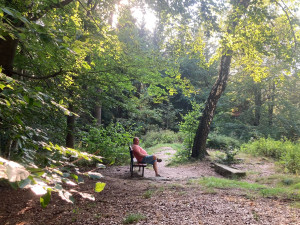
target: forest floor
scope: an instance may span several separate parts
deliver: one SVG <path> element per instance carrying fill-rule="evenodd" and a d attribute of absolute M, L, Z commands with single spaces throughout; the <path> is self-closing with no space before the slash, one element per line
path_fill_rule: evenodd
<path fill-rule="evenodd" d="M 145 168 L 145 176 L 141 177 L 136 167 L 134 176 L 130 177 L 129 166 L 115 166 L 94 170 L 105 176 L 99 181 L 107 183 L 105 189 L 99 193 L 94 193 L 94 188 L 97 181 L 86 178 L 84 183 L 78 185 L 75 189 L 82 192 L 95 195 L 95 202 L 75 195 L 75 204 L 68 203 L 62 200 L 53 192 L 49 207 L 42 209 L 39 203 L 39 197 L 34 195 L 30 190 L 14 190 L 9 187 L 0 187 L 0 225 L 16 224 L 20 225 L 31 224 L 53 224 L 57 225 L 68 224 L 123 224 L 128 216 L 138 215 L 142 218 L 135 224 L 207 224 L 224 225 L 261 224 L 284 225 L 300 225 L 300 209 L 292 207 L 291 200 L 276 198 L 265 198 L 237 189 L 209 189 L 192 182 L 190 180 L 205 177 L 222 177 L 214 171 L 209 160 L 172 167 L 166 166 L 167 162 L 175 152 L 172 148 L 164 147 L 155 154 L 164 160 L 159 165 L 159 170 L 162 177 L 155 177 L 152 167 Z M 267 160 L 262 159 L 258 160 L 246 160 L 237 166 L 249 172 L 243 181 L 254 182 L 257 177 L 267 177 L 277 173 L 274 164 Z M 92 168 L 81 168 L 85 171 Z"/>

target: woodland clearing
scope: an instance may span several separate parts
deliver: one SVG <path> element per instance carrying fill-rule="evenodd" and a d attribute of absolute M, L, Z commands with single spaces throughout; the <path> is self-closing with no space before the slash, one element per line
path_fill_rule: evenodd
<path fill-rule="evenodd" d="M 154 177 L 154 172 L 148 165 L 146 169 L 144 178 L 138 175 L 136 167 L 134 177 L 130 176 L 129 166 L 113 166 L 96 170 L 105 176 L 100 181 L 106 183 L 105 189 L 99 193 L 94 192 L 95 180 L 85 178 L 85 182 L 73 188 L 84 193 L 95 195 L 95 202 L 75 195 L 75 204 L 68 203 L 60 199 L 57 194 L 53 193 L 50 204 L 45 209 L 40 206 L 39 197 L 34 195 L 30 190 L 14 190 L 7 186 L 0 186 L 1 193 L 0 198 L 0 224 L 16 224 L 20 225 L 31 224 L 79 224 L 122 224 L 132 222 L 136 224 L 227 224 L 233 225 L 250 224 L 295 225 L 300 224 L 300 209 L 292 206 L 292 200 L 273 197 L 262 197 L 254 194 L 249 191 L 243 191 L 238 188 L 223 189 L 207 188 L 195 183 L 190 180 L 206 177 L 220 177 L 211 166 L 211 162 L 207 160 L 171 167 L 166 165 L 169 159 L 176 152 L 172 148 L 164 147 L 155 154 L 164 160 L 158 165 L 162 177 Z M 252 183 L 259 177 L 267 177 L 277 174 L 274 163 L 264 159 L 245 160 L 239 167 L 248 171 L 248 176 L 242 180 Z M 91 170 L 91 168 L 82 168 L 82 170 Z"/>

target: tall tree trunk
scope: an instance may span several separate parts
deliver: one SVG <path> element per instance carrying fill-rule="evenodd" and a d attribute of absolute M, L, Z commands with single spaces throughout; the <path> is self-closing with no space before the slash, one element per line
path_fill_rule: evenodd
<path fill-rule="evenodd" d="M 214 116 L 216 108 L 217 103 L 222 94 L 225 90 L 229 74 L 229 71 L 233 52 L 232 49 L 228 49 L 225 47 L 227 43 L 224 43 L 224 48 L 223 53 L 220 64 L 218 78 L 213 87 L 209 95 L 204 109 L 201 116 L 198 128 L 196 132 L 192 149 L 192 157 L 202 159 L 208 154 L 206 150 L 206 141 L 210 130 L 210 126 Z M 229 18 L 231 22 L 228 26 L 227 33 L 234 37 L 235 29 L 244 10 L 249 6 L 250 0 L 234 0 L 232 2 L 234 10 Z"/>
<path fill-rule="evenodd" d="M 272 126 L 273 124 L 273 116 L 274 106 L 275 94 L 274 96 L 275 92 L 275 82 L 273 81 L 271 81 L 270 87 L 269 89 L 270 93 L 268 97 L 269 102 L 268 107 L 268 122 L 269 126 Z"/>
<path fill-rule="evenodd" d="M 261 85 L 258 83 L 256 83 L 254 89 L 255 100 L 254 117 L 254 121 L 253 125 L 255 126 L 259 126 L 260 122 L 261 112 L 262 102 L 261 89 Z"/>
<path fill-rule="evenodd" d="M 75 131 L 75 117 L 73 113 L 72 114 L 71 116 L 67 116 L 67 130 L 66 143 L 66 147 L 73 148 L 74 148 L 75 144 L 75 135 L 74 137 Z M 71 104 L 69 104 L 69 111 L 73 112 L 74 110 L 74 106 Z"/>
<path fill-rule="evenodd" d="M 17 47 L 18 43 L 18 41 L 17 39 L 13 39 L 9 36 L 5 36 L 6 41 L 1 38 L 0 39 L 0 65 L 3 69 L 3 73 L 7 74 L 6 75 L 11 77 L 12 75 L 13 63 Z"/>
<path fill-rule="evenodd" d="M 218 78 L 213 87 L 206 102 L 205 108 L 204 108 L 196 134 L 192 150 L 192 157 L 202 159 L 207 155 L 206 146 L 206 141 L 210 130 L 210 126 L 213 119 L 216 108 L 217 103 L 222 94 L 225 90 L 229 74 L 230 65 L 233 51 L 229 50 L 225 55 L 224 53 L 221 59 L 221 64 L 219 70 L 219 74 Z"/>
<path fill-rule="evenodd" d="M 101 104 L 97 103 L 99 104 L 96 104 L 95 109 L 94 117 L 96 120 L 98 125 L 101 125 L 102 124 L 101 120 L 102 116 L 102 108 Z"/>

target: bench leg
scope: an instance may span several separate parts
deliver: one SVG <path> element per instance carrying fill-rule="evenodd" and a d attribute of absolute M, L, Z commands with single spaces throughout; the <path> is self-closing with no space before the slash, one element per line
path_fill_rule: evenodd
<path fill-rule="evenodd" d="M 133 175 L 133 166 L 132 165 L 130 166 L 131 178 Z"/>
<path fill-rule="evenodd" d="M 142 177 L 144 177 L 144 167 L 142 167 Z"/>

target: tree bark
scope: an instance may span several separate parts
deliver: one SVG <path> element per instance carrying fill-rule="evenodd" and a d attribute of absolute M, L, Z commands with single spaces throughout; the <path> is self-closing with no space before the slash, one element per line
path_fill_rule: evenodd
<path fill-rule="evenodd" d="M 95 109 L 95 113 L 94 117 L 96 120 L 98 125 L 101 125 L 102 124 L 101 120 L 102 116 L 102 108 L 101 104 L 96 104 Z"/>
<path fill-rule="evenodd" d="M 210 130 L 210 126 L 213 119 L 216 108 L 217 103 L 222 94 L 225 90 L 229 74 L 230 65 L 232 56 L 232 50 L 228 50 L 227 53 L 222 56 L 219 70 L 219 74 L 218 78 L 213 87 L 206 102 L 205 108 L 204 108 L 196 134 L 192 150 L 192 157 L 201 159 L 208 155 L 206 148 L 206 141 Z"/>
<path fill-rule="evenodd" d="M 5 75 L 12 77 L 13 63 L 16 51 L 17 45 L 18 45 L 18 41 L 17 39 L 13 39 L 9 36 L 5 36 L 6 41 L 0 38 L 0 65 L 3 69 L 3 73 L 7 74 Z"/>
<path fill-rule="evenodd" d="M 270 93 L 268 97 L 269 102 L 268 107 L 268 122 L 269 126 L 272 126 L 273 124 L 273 115 L 274 107 L 275 95 L 274 97 L 275 93 L 275 82 L 273 81 L 271 81 L 270 88 L 269 88 Z"/>
<path fill-rule="evenodd" d="M 218 78 L 213 87 L 206 102 L 206 104 L 201 116 L 197 131 L 196 132 L 192 149 L 192 157 L 202 159 L 208 154 L 206 150 L 206 141 L 210 130 L 210 126 L 214 116 L 216 108 L 217 103 L 219 99 L 225 90 L 229 74 L 229 71 L 233 52 L 232 49 L 227 49 L 229 48 L 224 47 L 223 53 L 221 59 L 219 70 Z M 231 22 L 228 26 L 227 33 L 234 36 L 236 26 L 238 25 L 238 22 L 242 15 L 243 10 L 247 9 L 247 8 L 251 0 L 236 0 L 232 2 L 234 9 L 230 17 L 229 16 Z M 227 46 L 225 42 L 223 46 Z M 237 7 L 240 10 L 236 10 Z"/>
<path fill-rule="evenodd" d="M 262 100 L 261 89 L 260 84 L 255 84 L 254 90 L 255 100 L 254 117 L 254 121 L 253 125 L 255 126 L 259 126 L 260 122 L 261 114 Z"/>
<path fill-rule="evenodd" d="M 75 144 L 75 135 L 74 137 L 75 131 L 75 117 L 73 113 L 71 114 L 73 115 L 67 116 L 67 130 L 66 143 L 66 147 L 73 148 L 74 148 Z M 69 111 L 73 112 L 74 111 L 74 107 L 71 103 L 69 106 Z"/>

